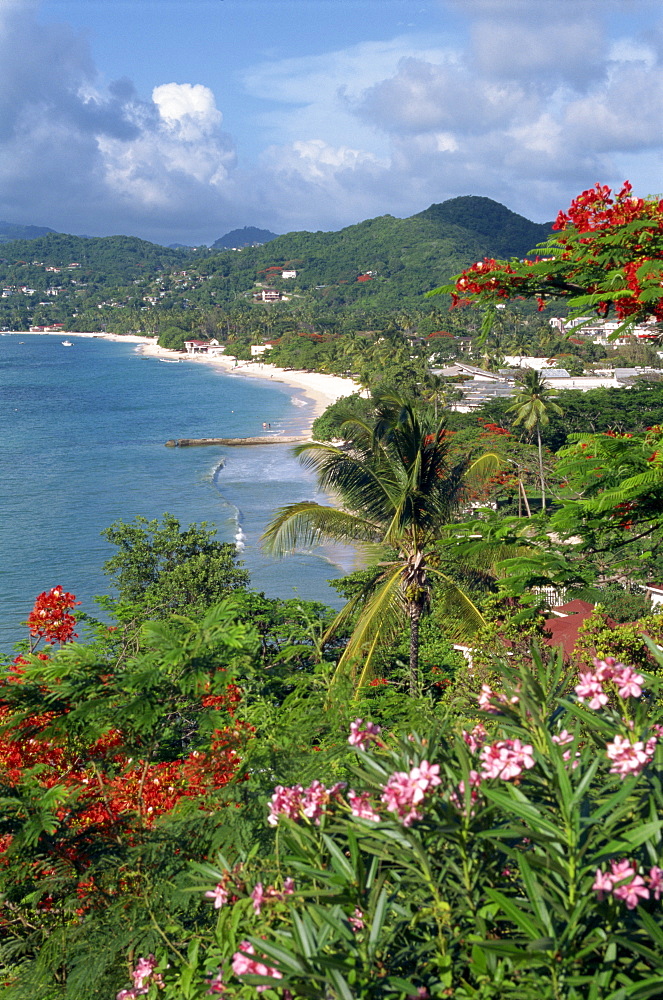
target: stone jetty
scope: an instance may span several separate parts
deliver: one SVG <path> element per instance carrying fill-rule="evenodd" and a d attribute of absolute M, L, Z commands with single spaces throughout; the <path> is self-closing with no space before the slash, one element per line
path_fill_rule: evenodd
<path fill-rule="evenodd" d="M 239 446 L 285 444 L 294 444 L 311 440 L 306 436 L 281 436 L 274 435 L 270 436 L 239 438 L 214 438 L 192 439 L 172 439 L 165 442 L 165 447 L 187 447 L 216 445 L 227 446 Z"/>

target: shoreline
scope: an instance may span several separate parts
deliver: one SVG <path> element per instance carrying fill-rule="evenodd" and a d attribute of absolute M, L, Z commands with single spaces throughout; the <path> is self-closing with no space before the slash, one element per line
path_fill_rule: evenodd
<path fill-rule="evenodd" d="M 265 380 L 277 381 L 303 392 L 314 403 L 306 432 L 310 433 L 313 420 L 322 414 L 329 405 L 344 397 L 360 391 L 360 387 L 353 379 L 313 372 L 284 369 L 262 361 L 237 361 L 233 356 L 220 354 L 209 355 L 192 355 L 158 346 L 157 338 L 133 334 L 123 335 L 110 333 L 65 331 L 6 331 L 11 335 L 42 336 L 68 338 L 83 338 L 102 339 L 139 345 L 142 356 L 211 365 L 231 376 L 261 378 Z"/>

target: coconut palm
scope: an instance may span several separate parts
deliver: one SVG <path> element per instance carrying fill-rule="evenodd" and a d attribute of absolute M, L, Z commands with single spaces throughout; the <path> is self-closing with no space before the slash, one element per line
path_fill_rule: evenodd
<path fill-rule="evenodd" d="M 448 440 L 443 423 L 434 423 L 429 415 L 419 415 L 411 401 L 392 394 L 376 396 L 375 420 L 370 424 L 355 418 L 343 424 L 347 445 L 342 448 L 316 443 L 302 444 L 296 450 L 303 464 L 316 471 L 319 487 L 338 496 L 338 508 L 305 501 L 280 509 L 263 536 L 267 550 L 282 555 L 299 547 L 329 541 L 361 545 L 371 558 L 372 571 L 365 587 L 342 610 L 331 627 L 330 634 L 357 614 L 353 632 L 337 668 L 337 677 L 350 666 L 356 680 L 356 665 L 363 657 L 357 688 L 368 678 L 377 644 L 408 622 L 410 634 L 409 669 L 410 691 L 418 691 L 419 623 L 429 601 L 431 578 L 437 578 L 445 590 L 453 595 L 468 633 L 484 622 L 476 606 L 436 566 L 436 545 L 443 527 L 451 521 L 480 475 L 495 469 L 500 460 L 492 454 L 472 463 L 468 458 L 452 464 L 448 454 Z"/>
<path fill-rule="evenodd" d="M 530 433 L 535 429 L 537 438 L 542 505 L 542 510 L 546 510 L 545 485 L 541 436 L 541 428 L 549 423 L 549 416 L 552 412 L 562 416 L 563 411 L 553 398 L 557 391 L 551 388 L 539 371 L 530 368 L 519 380 L 520 388 L 515 397 L 515 403 L 506 411 L 516 413 L 514 425 L 521 424 Z"/>

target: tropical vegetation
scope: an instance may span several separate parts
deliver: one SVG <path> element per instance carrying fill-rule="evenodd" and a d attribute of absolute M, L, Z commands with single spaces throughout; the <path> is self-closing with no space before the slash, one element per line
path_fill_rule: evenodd
<path fill-rule="evenodd" d="M 357 546 L 362 567 L 334 583 L 347 605 L 340 615 L 314 602 L 275 600 L 255 592 L 234 548 L 218 540 L 209 524 L 182 526 L 174 517 L 112 524 L 104 533 L 116 550 L 105 566 L 112 589 L 94 612 L 59 584 L 43 591 L 27 613 L 25 642 L 7 657 L 0 681 L 0 1000 L 200 1000 L 204 997 L 349 1000 L 645 1000 L 658 997 L 663 969 L 662 706 L 663 616 L 650 606 L 645 585 L 662 581 L 663 391 L 655 380 L 592 393 L 552 392 L 539 373 L 526 373 L 517 395 L 468 413 L 450 412 L 456 384 L 429 370 L 431 359 L 479 350 L 496 367 L 506 348 L 564 355 L 567 342 L 523 307 L 495 310 L 490 330 L 452 310 L 441 330 L 434 298 L 417 314 L 359 307 L 360 291 L 340 292 L 326 329 L 311 302 L 278 313 L 246 302 L 227 311 L 183 308 L 204 273 L 228 291 L 254 279 L 256 255 L 296 246 L 293 234 L 243 255 L 236 271 L 205 251 L 187 256 L 197 279 L 171 271 L 164 247 L 157 308 L 142 312 L 143 280 L 129 309 L 157 332 L 167 310 L 173 346 L 187 332 L 223 333 L 240 355 L 254 335 L 277 340 L 274 356 L 357 375 L 373 391 L 338 402 L 316 424 L 316 440 L 297 449 L 333 502 L 293 504 L 276 513 L 265 538 L 274 553 L 328 539 Z M 597 187 L 561 215 L 549 260 L 491 260 L 466 272 L 465 297 L 496 307 L 511 293 L 560 299 L 626 320 L 659 314 L 661 205 Z M 462 199 L 415 217 L 419 235 L 481 207 L 491 228 L 491 207 Z M 392 222 L 376 220 L 362 229 L 367 249 Z M 584 367 L 599 359 L 584 341 L 574 355 Z M 507 231 L 500 253 L 515 252 Z"/>

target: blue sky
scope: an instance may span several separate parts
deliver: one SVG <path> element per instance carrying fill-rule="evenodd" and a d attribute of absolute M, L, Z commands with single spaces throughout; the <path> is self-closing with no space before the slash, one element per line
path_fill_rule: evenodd
<path fill-rule="evenodd" d="M 89 235 L 130 234 L 159 242 L 208 243 L 236 226 L 255 225 L 276 231 L 334 229 L 385 213 L 403 217 L 463 193 L 489 196 L 536 221 L 549 220 L 580 191 L 598 181 L 617 186 L 628 177 L 639 195 L 663 191 L 663 3 L 646 0 L 0 0 L 0 218 Z"/>

